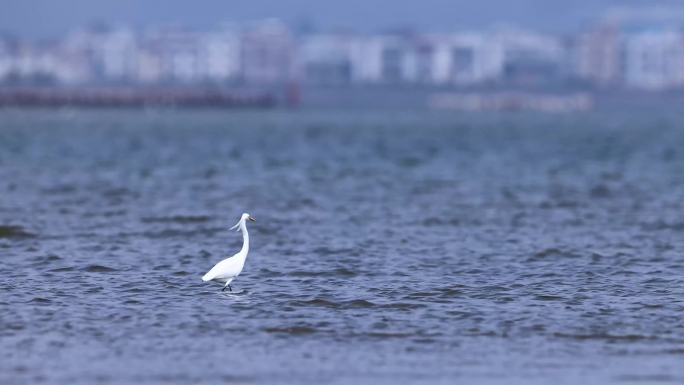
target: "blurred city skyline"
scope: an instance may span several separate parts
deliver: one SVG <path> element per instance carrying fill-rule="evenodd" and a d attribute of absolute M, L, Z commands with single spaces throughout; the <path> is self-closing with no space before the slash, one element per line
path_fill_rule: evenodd
<path fill-rule="evenodd" d="M 239 85 L 303 83 L 325 85 L 371 84 L 400 85 L 514 87 L 573 87 L 577 86 L 622 87 L 657 90 L 684 88 L 684 14 L 674 7 L 607 12 L 580 31 L 565 34 L 544 32 L 527 27 L 504 27 L 476 29 L 444 33 L 433 29 L 396 31 L 389 33 L 361 33 L 308 31 L 276 18 L 230 23 L 200 32 L 181 27 L 152 27 L 139 30 L 127 25 L 86 25 L 49 40 L 0 37 L 0 83 L 8 85 L 86 85 L 90 84 L 133 85 L 194 84 Z"/>
<path fill-rule="evenodd" d="M 482 0 L 475 2 L 463 0 L 426 0 L 419 2 L 400 2 L 388 0 L 363 1 L 351 0 L 341 3 L 306 0 L 230 2 L 215 0 L 203 0 L 192 2 L 153 0 L 143 2 L 124 0 L 114 2 L 98 0 L 72 0 L 56 2 L 47 0 L 3 0 L 0 15 L 0 33 L 12 35 L 20 38 L 41 39 L 57 37 L 82 26 L 97 23 L 129 26 L 135 29 L 169 26 L 179 26 L 197 30 L 212 29 L 225 23 L 274 18 L 282 20 L 293 27 L 325 32 L 333 30 L 350 30 L 364 33 L 386 31 L 400 28 L 444 32 L 467 29 L 480 29 L 500 25 L 513 25 L 554 33 L 574 33 L 620 9 L 647 7 L 652 10 L 662 6 L 668 12 L 682 4 L 676 0 L 643 1 L 639 0 L 576 0 L 571 2 L 562 0 L 518 0 L 514 1 Z"/>

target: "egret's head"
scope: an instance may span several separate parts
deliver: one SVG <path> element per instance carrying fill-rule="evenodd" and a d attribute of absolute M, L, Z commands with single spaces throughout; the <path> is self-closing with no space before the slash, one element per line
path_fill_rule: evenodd
<path fill-rule="evenodd" d="M 238 231 L 240 231 L 240 225 L 246 223 L 246 221 L 254 221 L 256 220 L 247 213 L 243 213 L 240 220 L 239 220 L 237 224 L 230 228 L 230 230 L 234 230 L 235 229 Z"/>

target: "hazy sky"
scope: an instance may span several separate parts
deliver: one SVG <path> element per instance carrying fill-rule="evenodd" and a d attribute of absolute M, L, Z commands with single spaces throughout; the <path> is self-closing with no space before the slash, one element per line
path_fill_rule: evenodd
<path fill-rule="evenodd" d="M 45 37 L 60 34 L 75 27 L 95 21 L 129 24 L 138 27 L 153 25 L 182 25 L 194 28 L 211 28 L 225 21 L 241 21 L 272 17 L 282 18 L 290 23 L 309 19 L 318 29 L 347 28 L 362 31 L 374 31 L 397 27 L 414 27 L 424 30 L 445 31 L 466 28 L 484 27 L 502 23 L 521 25 L 542 30 L 563 32 L 576 30 L 592 20 L 599 18 L 608 8 L 620 6 L 651 6 L 655 4 L 682 4 L 684 0 L 411 0 L 246 0 L 242 1 L 218 0 L 0 0 L 0 30 L 28 37 Z"/>

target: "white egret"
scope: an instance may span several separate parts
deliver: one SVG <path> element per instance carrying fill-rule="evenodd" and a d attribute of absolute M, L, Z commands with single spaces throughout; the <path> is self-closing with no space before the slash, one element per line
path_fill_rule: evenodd
<path fill-rule="evenodd" d="M 241 231 L 243 235 L 243 245 L 241 250 L 231 257 L 223 260 L 218 263 L 208 272 L 201 279 L 206 282 L 214 280 L 220 282 L 225 282 L 225 285 L 222 290 L 223 291 L 227 288 L 232 291 L 230 284 L 241 272 L 244 266 L 247 255 L 249 251 L 249 237 L 246 225 L 246 221 L 254 221 L 256 220 L 247 213 L 243 213 L 238 223 L 234 226 L 230 228 L 230 230 L 237 229 L 237 231 Z"/>

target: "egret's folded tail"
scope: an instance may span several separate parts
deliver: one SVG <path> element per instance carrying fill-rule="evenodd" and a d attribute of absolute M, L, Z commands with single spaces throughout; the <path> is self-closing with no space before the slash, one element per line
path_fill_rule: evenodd
<path fill-rule="evenodd" d="M 205 282 L 209 281 L 213 279 L 213 276 L 209 274 L 212 272 L 209 272 L 205 274 L 202 278 L 203 281 Z"/>

